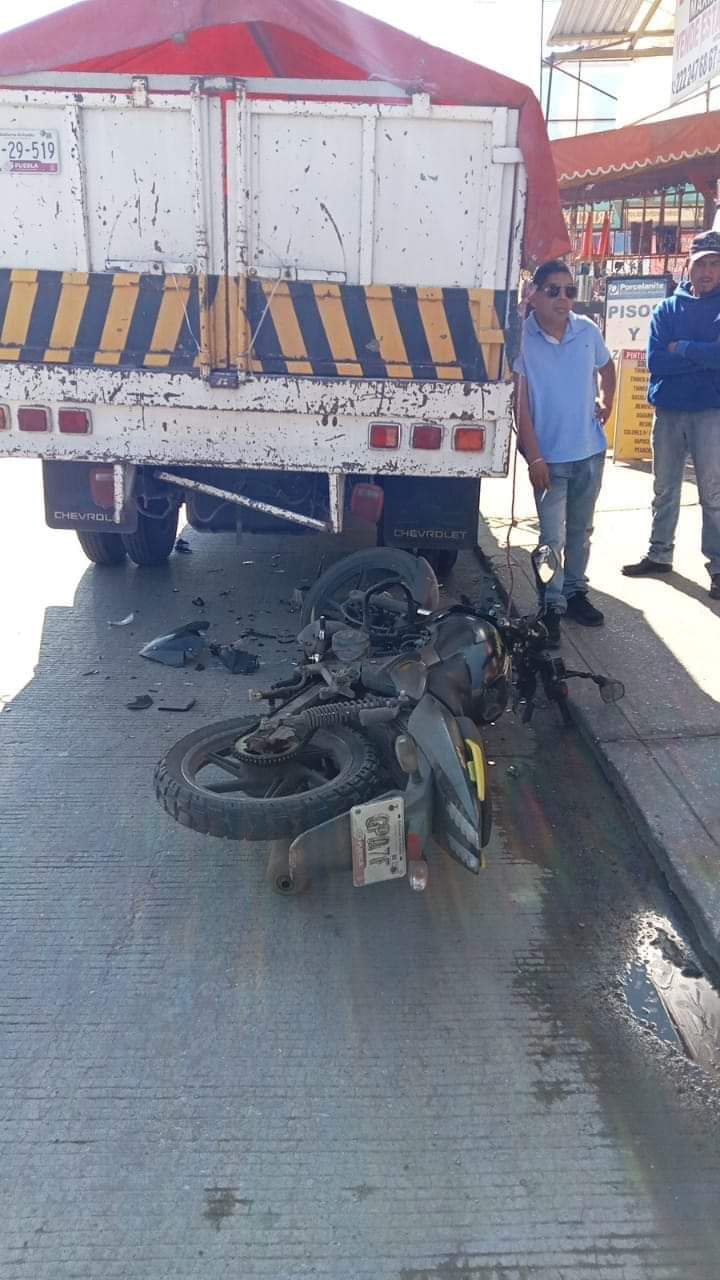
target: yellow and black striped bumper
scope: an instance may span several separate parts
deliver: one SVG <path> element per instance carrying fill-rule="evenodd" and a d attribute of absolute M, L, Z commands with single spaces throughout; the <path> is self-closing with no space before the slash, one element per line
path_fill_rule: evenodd
<path fill-rule="evenodd" d="M 253 337 L 251 369 L 259 372 L 338 377 L 389 378 L 431 380 L 495 381 L 505 377 L 504 295 L 480 289 L 361 286 L 303 282 L 280 283 L 251 278 L 247 290 L 248 330 Z"/>
<path fill-rule="evenodd" d="M 327 378 L 349 377 L 434 380 L 497 381 L 507 376 L 504 324 L 507 295 L 487 290 L 362 286 L 190 276 L 63 272 L 0 269 L 0 361 L 201 373 L 202 369 L 236 367 L 242 371 Z"/>
<path fill-rule="evenodd" d="M 51 271 L 1 270 L 0 275 L 0 361 L 175 370 L 199 369 L 200 337 L 199 280 L 195 277 L 155 276 L 137 274 L 69 273 Z"/>

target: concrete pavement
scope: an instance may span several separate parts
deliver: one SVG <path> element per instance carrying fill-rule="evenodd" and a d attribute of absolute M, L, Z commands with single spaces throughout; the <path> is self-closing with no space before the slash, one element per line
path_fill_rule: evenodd
<path fill-rule="evenodd" d="M 666 991 L 668 948 L 678 971 L 698 973 L 673 900 L 582 740 L 542 714 L 529 729 L 508 714 L 487 734 L 496 818 L 485 872 L 476 880 L 445 858 L 434 860 L 428 894 L 414 895 L 401 883 L 356 892 L 348 875 L 318 875 L 309 894 L 288 902 L 267 890 L 262 850 L 204 837 L 172 823 L 152 796 L 152 767 L 170 742 L 207 722 L 243 711 L 257 675 L 231 677 L 215 662 L 201 671 L 160 668 L 138 657 L 139 645 L 176 623 L 205 615 L 217 640 L 255 628 L 263 682 L 284 674 L 295 650 L 281 638 L 297 622 L 285 603 L 293 585 L 316 570 L 321 556 L 347 553 L 352 541 L 305 537 L 235 540 L 186 532 L 193 552 L 154 570 L 91 568 L 70 535 L 44 530 L 38 464 L 11 461 L 0 467 L 0 546 L 3 550 L 3 624 L 0 628 L 0 1113 L 1 1280 L 589 1280 L 717 1280 L 720 1245 L 720 1122 L 715 1045 L 707 1034 L 708 1068 L 684 1055 L 661 1010 L 653 974 Z M 482 585 L 478 562 L 463 555 L 448 585 L 477 599 Z M 160 702 L 196 697 L 188 714 L 162 712 Z M 147 711 L 128 711 L 126 701 L 148 691 L 156 701 Z M 694 1019 L 702 980 L 690 978 Z M 134 610 L 133 624 L 108 628 Z"/>
<path fill-rule="evenodd" d="M 572 694 L 579 721 L 608 775 L 626 803 L 638 829 L 650 845 L 670 885 L 689 914 L 705 950 L 720 962 L 720 614 L 720 603 L 708 599 L 709 579 L 700 550 L 701 515 L 694 483 L 689 478 L 684 487 L 675 558 L 675 572 L 663 579 L 630 579 L 621 575 L 621 565 L 647 553 L 652 482 L 649 464 L 615 464 L 608 460 L 596 517 L 590 565 L 591 599 L 606 613 L 606 627 L 594 631 L 572 623 L 564 624 L 562 652 L 569 664 L 583 665 L 623 680 L 627 697 L 616 706 L 604 706 L 594 686 L 573 683 Z M 534 606 L 534 589 L 528 553 L 537 542 L 537 519 L 526 467 L 521 461 L 517 469 L 514 522 L 507 551 L 512 503 L 512 478 L 483 486 L 481 549 L 492 561 L 506 590 L 513 583 L 515 606 L 524 613 Z"/>

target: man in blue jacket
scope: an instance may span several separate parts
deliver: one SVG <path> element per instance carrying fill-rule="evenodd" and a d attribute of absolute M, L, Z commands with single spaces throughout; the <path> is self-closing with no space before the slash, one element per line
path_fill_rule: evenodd
<path fill-rule="evenodd" d="M 681 284 L 674 295 L 660 303 L 653 313 L 648 350 L 650 380 L 648 397 L 655 410 L 652 444 L 653 448 L 654 497 L 652 507 L 652 528 L 648 554 L 641 561 L 623 566 L 623 574 L 633 577 L 667 574 L 671 571 L 684 470 L 688 454 L 693 460 L 703 518 L 702 546 L 711 580 L 710 597 L 720 600 L 720 232 L 708 231 L 695 236 L 690 251 L 690 283 Z"/>

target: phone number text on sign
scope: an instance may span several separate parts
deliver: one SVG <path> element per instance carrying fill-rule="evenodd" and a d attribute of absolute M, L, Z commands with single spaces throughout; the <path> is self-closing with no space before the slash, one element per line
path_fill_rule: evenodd
<path fill-rule="evenodd" d="M 720 72 L 720 0 L 678 0 L 676 16 L 672 89 L 673 99 L 680 99 L 710 80 Z"/>
<path fill-rule="evenodd" d="M 57 131 L 51 130 L 25 130 L 9 131 L 0 131 L 0 173 L 37 173 L 56 174 L 60 172 L 60 156 Z"/>

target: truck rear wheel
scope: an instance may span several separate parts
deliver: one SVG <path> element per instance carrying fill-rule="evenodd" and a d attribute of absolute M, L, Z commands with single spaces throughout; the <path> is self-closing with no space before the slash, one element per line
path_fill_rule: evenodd
<path fill-rule="evenodd" d="M 134 533 L 121 535 L 122 545 L 129 558 L 137 565 L 143 567 L 160 565 L 168 559 L 173 549 L 177 535 L 178 517 L 178 509 L 174 508 L 161 518 L 152 517 L 139 511 L 137 529 Z"/>
<path fill-rule="evenodd" d="M 77 537 L 81 547 L 87 558 L 96 565 L 109 566 L 119 565 L 124 562 L 126 554 L 122 539 L 119 534 L 83 532 L 77 531 Z"/>

